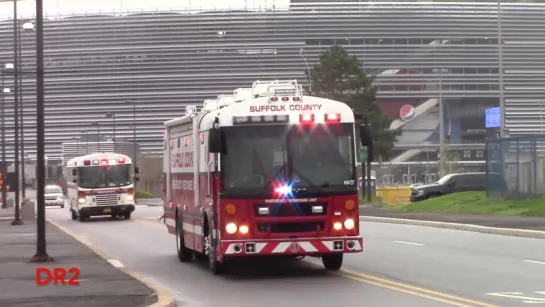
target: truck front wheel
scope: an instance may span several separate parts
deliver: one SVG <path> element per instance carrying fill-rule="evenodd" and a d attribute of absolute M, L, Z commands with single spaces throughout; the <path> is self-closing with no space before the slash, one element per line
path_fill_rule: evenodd
<path fill-rule="evenodd" d="M 343 259 L 343 254 L 341 253 L 337 253 L 333 254 L 327 254 L 322 256 L 322 262 L 326 270 L 338 270 L 342 267 Z"/>
<path fill-rule="evenodd" d="M 209 268 L 210 268 L 214 275 L 221 275 L 227 273 L 227 266 L 226 259 L 224 259 L 224 262 L 217 262 L 216 257 L 215 247 L 213 243 L 211 233 L 213 231 L 209 225 L 206 235 L 205 240 L 205 250 L 208 257 Z"/>
<path fill-rule="evenodd" d="M 176 233 L 177 249 L 177 253 L 178 257 L 181 262 L 189 262 L 193 260 L 193 251 L 185 246 L 184 240 L 183 227 L 182 222 L 177 221 L 176 226 Z"/>

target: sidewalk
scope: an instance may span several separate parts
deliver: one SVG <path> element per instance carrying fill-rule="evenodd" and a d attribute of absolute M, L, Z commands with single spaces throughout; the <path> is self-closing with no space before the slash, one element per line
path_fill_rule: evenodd
<path fill-rule="evenodd" d="M 425 212 L 407 212 L 391 211 L 374 207 L 360 207 L 360 215 L 365 216 L 386 217 L 393 218 L 419 220 L 432 221 L 451 223 L 470 224 L 491 227 L 519 229 L 536 230 L 545 231 L 545 218 L 537 217 L 506 216 L 490 215 L 478 215 L 456 214 L 429 213 Z"/>
<path fill-rule="evenodd" d="M 30 258 L 36 253 L 36 221 L 29 221 L 19 226 L 11 226 L 9 220 L 0 220 L 0 282 L 0 307 L 91 307 L 98 306 L 131 307 L 147 306 L 155 302 L 157 298 L 153 291 L 138 281 L 116 268 L 70 236 L 49 223 L 46 224 L 48 253 L 56 261 L 52 263 L 29 263 Z M 81 273 L 79 277 L 80 285 L 76 287 L 51 285 L 43 286 L 35 286 L 36 267 L 60 267 L 68 269 L 72 267 L 78 267 Z"/>

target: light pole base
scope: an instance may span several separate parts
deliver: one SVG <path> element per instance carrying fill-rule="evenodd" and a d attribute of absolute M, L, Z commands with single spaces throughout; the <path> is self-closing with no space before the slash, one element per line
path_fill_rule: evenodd
<path fill-rule="evenodd" d="M 18 225 L 22 225 L 24 224 L 22 220 L 20 219 L 16 219 L 12 221 L 11 225 L 14 226 Z"/>
<path fill-rule="evenodd" d="M 43 253 L 37 253 L 31 258 L 30 262 L 37 263 L 54 262 L 54 259 L 51 257 L 46 253 L 42 254 Z"/>

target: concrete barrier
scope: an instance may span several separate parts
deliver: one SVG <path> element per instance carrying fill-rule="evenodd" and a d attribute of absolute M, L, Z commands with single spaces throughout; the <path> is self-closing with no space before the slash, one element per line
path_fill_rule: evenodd
<path fill-rule="evenodd" d="M 411 189 L 407 187 L 387 187 L 377 189 L 377 195 L 382 197 L 383 202 L 389 205 L 393 205 L 407 203 L 410 201 Z"/>
<path fill-rule="evenodd" d="M 21 215 L 23 220 L 34 220 L 36 219 L 35 204 L 34 202 L 27 198 L 26 198 L 22 201 L 21 206 Z"/>

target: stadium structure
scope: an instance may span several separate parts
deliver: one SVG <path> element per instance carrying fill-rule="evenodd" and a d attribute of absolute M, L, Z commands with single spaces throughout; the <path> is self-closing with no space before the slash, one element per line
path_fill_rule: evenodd
<path fill-rule="evenodd" d="M 116 139 L 133 142 L 133 121 L 141 152 L 161 152 L 163 145 L 162 122 L 183 113 L 187 105 L 201 105 L 204 100 L 247 86 L 258 79 L 297 79 L 308 86 L 305 71 L 317 63 L 319 54 L 334 44 L 341 45 L 361 60 L 366 72 L 376 76 L 379 105 L 393 121 L 391 127 L 404 130 L 397 142 L 392 162 L 399 164 L 426 161 L 437 160 L 439 133 L 438 101 L 442 100 L 444 105 L 445 133 L 450 151 L 458 151 L 462 160 L 482 165 L 485 135 L 484 110 L 504 102 L 505 128 L 511 136 L 543 132 L 543 96 L 545 89 L 545 46 L 542 42 L 542 30 L 545 26 L 545 5 L 524 3 L 354 2 L 308 2 L 299 0 L 283 6 L 271 4 L 260 9 L 175 9 L 179 4 L 172 0 L 172 9 L 166 9 L 102 8 L 100 13 L 49 15 L 45 23 L 46 151 L 50 160 L 62 158 L 62 143 L 72 142 L 83 134 L 113 135 L 115 122 Z M 32 155 L 35 150 L 35 35 L 31 32 L 22 32 L 24 126 L 25 148 Z M 12 17 L 5 17 L 0 26 L 0 63 L 13 62 Z M 13 96 L 5 93 L 8 157 L 13 160 Z M 5 87 L 13 86 L 13 76 L 4 74 Z M 28 12 L 21 19 L 33 19 Z M 108 111 L 116 115 L 110 117 L 104 116 Z M 168 1 L 157 1 L 168 7 Z"/>

